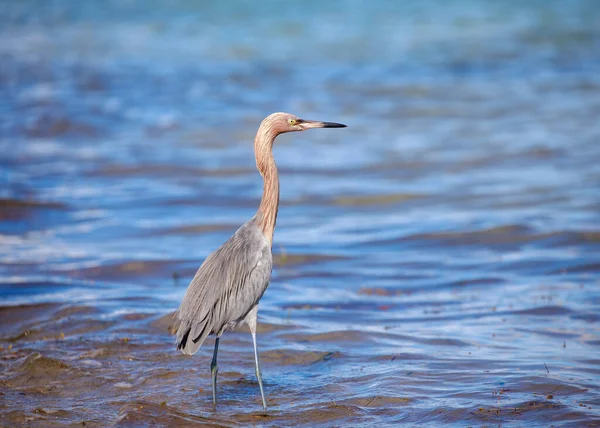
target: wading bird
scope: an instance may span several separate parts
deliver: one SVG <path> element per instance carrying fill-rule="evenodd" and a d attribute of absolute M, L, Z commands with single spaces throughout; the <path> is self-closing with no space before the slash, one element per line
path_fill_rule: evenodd
<path fill-rule="evenodd" d="M 273 141 L 279 134 L 316 128 L 341 128 L 346 126 L 338 123 L 304 120 L 287 113 L 273 113 L 262 121 L 254 141 L 254 148 L 257 168 L 264 180 L 263 195 L 256 215 L 237 230 L 233 236 L 214 252 L 207 257 L 196 273 L 188 288 L 176 315 L 178 325 L 176 345 L 184 354 L 194 355 L 210 333 L 216 335 L 211 368 L 213 405 L 216 405 L 217 356 L 220 337 L 224 332 L 232 330 L 238 325 L 244 323 L 249 326 L 254 346 L 255 370 L 264 409 L 267 408 L 263 388 L 256 341 L 256 334 L 258 303 L 269 284 L 272 270 L 272 243 L 279 203 L 279 178 L 272 152 Z"/>

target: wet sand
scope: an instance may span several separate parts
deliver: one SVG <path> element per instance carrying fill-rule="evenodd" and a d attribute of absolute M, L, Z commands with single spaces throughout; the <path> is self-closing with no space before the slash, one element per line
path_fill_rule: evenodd
<path fill-rule="evenodd" d="M 351 302 L 304 302 L 265 311 L 269 317 L 281 317 L 278 323 L 260 322 L 259 339 L 269 411 L 263 412 L 254 373 L 250 335 L 244 330 L 227 334 L 221 342 L 219 364 L 219 403 L 216 411 L 212 409 L 209 366 L 213 342 L 210 338 L 197 356 L 189 357 L 174 351 L 172 311 L 144 311 L 145 297 L 116 298 L 108 304 L 45 303 L 2 307 L 0 313 L 2 328 L 1 368 L 2 424 L 6 426 L 121 426 L 197 424 L 201 426 L 281 425 L 330 426 L 361 424 L 431 423 L 442 424 L 459 422 L 474 425 L 550 425 L 556 423 L 592 426 L 600 420 L 597 377 L 600 373 L 600 360 L 581 351 L 582 347 L 597 348 L 600 344 L 595 330 L 556 327 L 580 319 L 583 325 L 593 325 L 599 320 L 592 314 L 583 314 L 563 304 L 542 301 L 528 309 L 489 307 L 468 311 L 451 309 L 461 303 L 458 294 L 490 284 L 487 280 L 445 285 L 455 298 L 437 303 L 421 299 L 441 292 L 362 287 Z M 342 329 L 318 330 L 319 320 L 360 318 L 366 313 L 380 318 L 374 326 L 355 324 Z M 97 277 L 127 280 L 129 271 L 110 268 L 82 271 Z M 423 334 L 421 325 L 451 326 L 448 334 Z M 145 269 L 137 269 L 138 278 L 155 274 L 162 264 L 144 263 Z M 132 303 L 141 309 L 110 314 L 114 307 L 131 307 Z M 403 316 L 401 321 L 394 320 L 395 314 L 412 313 L 419 308 L 417 317 Z M 468 325 L 488 337 L 480 337 L 461 326 Z M 519 338 L 538 337 L 536 343 Z"/>
<path fill-rule="evenodd" d="M 432 340 L 427 344 L 448 351 L 438 357 L 411 353 L 366 355 L 350 351 L 356 347 L 378 347 L 395 341 L 425 343 L 422 338 L 390 333 L 369 334 L 358 331 L 342 331 L 319 334 L 303 333 L 299 326 L 261 324 L 262 359 L 270 409 L 263 413 L 253 372 L 250 336 L 241 332 L 228 335 L 223 341 L 220 362 L 218 411 L 211 410 L 209 363 L 210 341 L 196 359 L 174 353 L 169 332 L 172 315 L 157 316 L 142 314 L 121 316 L 112 322 L 100 321 L 90 307 L 71 307 L 63 305 L 40 305 L 3 309 L 1 322 L 15 326 L 17 320 L 27 318 L 4 343 L 11 343 L 2 351 L 3 423 L 7 425 L 34 423 L 42 424 L 104 426 L 109 421 L 117 425 L 196 423 L 220 426 L 247 424 L 281 426 L 293 421 L 301 426 L 376 422 L 380 416 L 388 422 L 417 422 L 421 419 L 442 423 L 459 420 L 474 424 L 499 423 L 550 424 L 558 417 L 564 422 L 589 420 L 600 402 L 588 400 L 566 412 L 595 385 L 575 385 L 553 374 L 555 366 L 528 364 L 520 367 L 518 379 L 506 382 L 495 381 L 499 369 L 506 370 L 515 364 L 487 358 L 481 361 L 475 345 L 448 339 Z M 435 410 L 419 410 L 419 404 L 431 398 L 432 393 L 441 403 L 446 396 L 456 403 L 480 393 L 480 404 L 451 407 L 441 405 Z M 592 359 L 583 363 L 590 375 L 598 375 L 600 361 Z M 296 346 L 278 347 L 272 343 L 290 343 Z M 452 392 L 459 384 L 466 389 L 462 392 Z"/>

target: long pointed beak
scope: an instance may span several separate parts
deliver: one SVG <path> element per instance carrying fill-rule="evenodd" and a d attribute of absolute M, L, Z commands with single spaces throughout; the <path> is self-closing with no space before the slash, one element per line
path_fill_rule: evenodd
<path fill-rule="evenodd" d="M 316 128 L 343 128 L 347 126 L 339 123 L 329 122 L 313 121 L 309 120 L 303 120 L 300 125 L 305 129 Z"/>

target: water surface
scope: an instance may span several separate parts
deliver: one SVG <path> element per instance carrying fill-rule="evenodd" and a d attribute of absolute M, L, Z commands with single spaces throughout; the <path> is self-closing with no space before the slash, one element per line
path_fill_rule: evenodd
<path fill-rule="evenodd" d="M 5 2 L 0 22 L 0 327 L 0 424 L 8 426 L 129 426 L 190 424 L 224 426 L 391 426 L 402 423 L 436 426 L 592 426 L 600 424 L 600 121 L 600 13 L 594 1 L 500 2 L 348 2 L 141 2 L 102 2 L 33 1 Z M 259 341 L 269 412 L 263 413 L 253 367 L 252 342 L 247 332 L 229 333 L 220 341 L 219 408 L 212 410 L 210 387 L 211 340 L 192 358 L 177 353 L 169 332 L 173 315 L 198 264 L 256 212 L 262 188 L 252 155 L 252 139 L 259 122 L 272 111 L 289 111 L 306 118 L 347 123 L 348 128 L 281 136 L 274 150 L 281 176 L 281 205 L 273 249 L 276 260 L 272 283 L 261 301 Z"/>

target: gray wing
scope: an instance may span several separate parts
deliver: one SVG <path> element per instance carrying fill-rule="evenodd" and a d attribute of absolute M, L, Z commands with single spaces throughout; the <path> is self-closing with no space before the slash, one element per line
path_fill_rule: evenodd
<path fill-rule="evenodd" d="M 239 321 L 257 304 L 269 284 L 272 268 L 272 259 L 270 243 L 255 223 L 254 218 L 245 224 L 226 242 L 203 262 L 189 286 L 182 302 L 176 314 L 179 324 L 177 335 L 177 348 L 186 354 L 195 354 L 210 333 L 218 333 L 227 323 Z"/>

